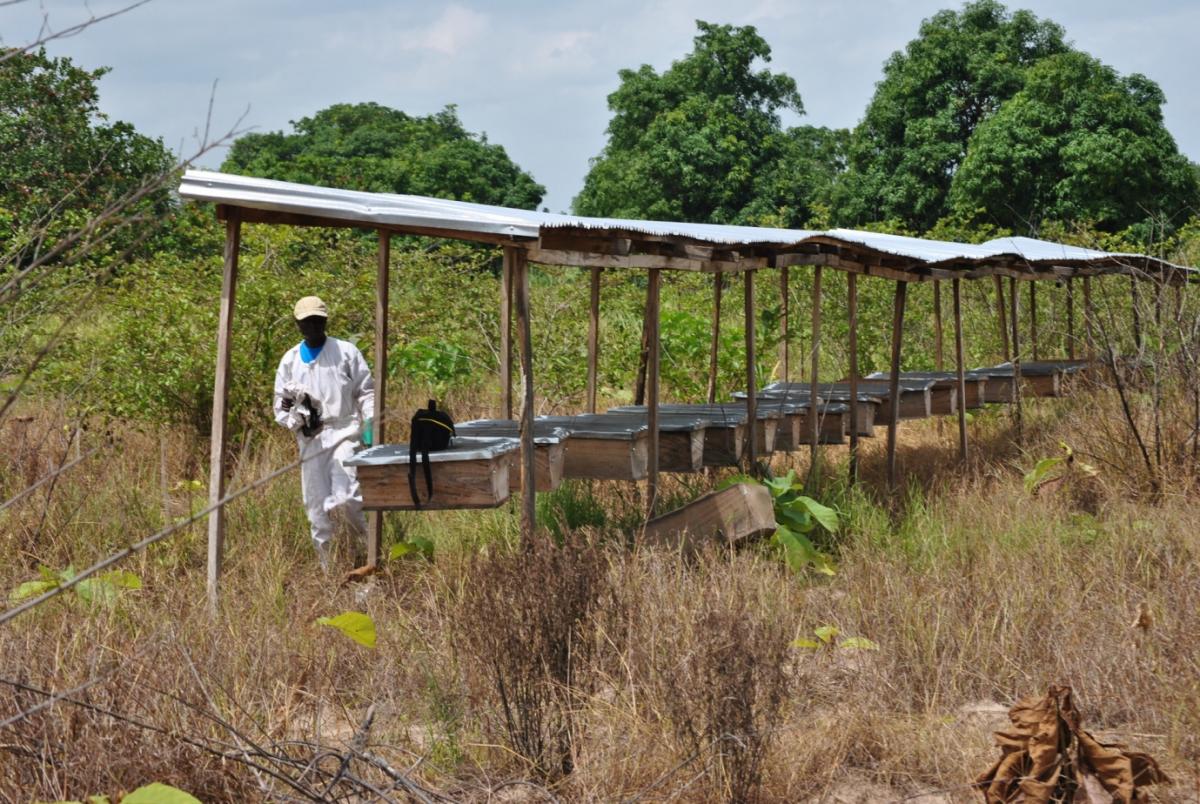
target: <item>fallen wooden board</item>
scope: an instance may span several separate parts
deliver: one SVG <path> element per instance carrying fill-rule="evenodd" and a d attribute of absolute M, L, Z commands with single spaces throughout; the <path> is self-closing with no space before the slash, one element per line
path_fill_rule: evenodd
<path fill-rule="evenodd" d="M 707 542 L 717 538 L 731 544 L 773 533 L 777 526 L 774 517 L 773 502 L 769 491 L 764 485 L 740 483 L 705 495 L 682 507 L 647 522 L 643 537 L 643 544 L 676 548 L 688 553 L 694 552 Z"/>

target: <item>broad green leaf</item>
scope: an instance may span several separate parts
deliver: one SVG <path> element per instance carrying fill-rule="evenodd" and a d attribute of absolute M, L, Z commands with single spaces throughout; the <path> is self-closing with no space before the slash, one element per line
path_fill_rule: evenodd
<path fill-rule="evenodd" d="M 836 626 L 826 625 L 814 629 L 815 635 L 825 644 L 829 644 L 839 634 L 839 630 Z"/>
<path fill-rule="evenodd" d="M 336 629 L 349 638 L 365 647 L 372 648 L 376 647 L 376 634 L 375 625 L 371 617 L 363 612 L 348 611 L 333 617 L 320 617 L 316 619 L 317 624 L 328 626 Z"/>
<path fill-rule="evenodd" d="M 202 804 L 197 798 L 175 787 L 155 782 L 136 789 L 122 798 L 122 804 Z"/>
<path fill-rule="evenodd" d="M 850 649 L 879 650 L 878 644 L 868 638 L 862 637 L 848 637 L 837 644 L 839 648 Z"/>
<path fill-rule="evenodd" d="M 140 577 L 133 572 L 121 570 L 115 570 L 107 573 L 103 576 L 108 582 L 119 588 L 137 590 L 142 588 L 142 583 Z"/>
<path fill-rule="evenodd" d="M 759 481 L 749 475 L 741 474 L 736 474 L 724 479 L 718 483 L 715 490 L 722 490 L 739 484 L 746 483 L 758 485 Z"/>
<path fill-rule="evenodd" d="M 806 508 L 789 505 L 777 505 L 775 512 L 777 523 L 799 533 L 809 533 L 814 528 L 815 522 Z"/>
<path fill-rule="evenodd" d="M 834 509 L 830 508 L 807 496 L 798 496 L 795 501 L 801 505 L 830 533 L 837 533 L 839 528 L 838 514 Z"/>
<path fill-rule="evenodd" d="M 771 491 L 773 496 L 777 498 L 792 490 L 796 482 L 795 470 L 789 470 L 785 476 L 781 477 L 770 478 L 764 481 L 764 485 L 768 487 Z"/>
<path fill-rule="evenodd" d="M 9 594 L 9 600 L 13 602 L 40 595 L 60 585 L 57 579 L 51 580 L 41 580 L 29 581 L 21 584 Z"/>
<path fill-rule="evenodd" d="M 1032 470 L 1024 476 L 1024 484 L 1027 492 L 1031 492 L 1046 479 L 1050 472 L 1064 462 L 1065 458 L 1059 456 L 1046 458 L 1039 460 Z"/>
<path fill-rule="evenodd" d="M 776 541 L 783 548 L 785 560 L 792 572 L 800 572 L 807 566 L 813 563 L 817 556 L 817 551 L 807 538 L 784 525 L 780 525 L 777 529 L 775 536 Z"/>
<path fill-rule="evenodd" d="M 404 542 L 394 543 L 389 551 L 389 559 L 396 560 L 407 558 L 423 558 L 427 560 L 433 560 L 434 546 L 432 540 L 422 537 L 416 537 Z"/>
<path fill-rule="evenodd" d="M 794 640 L 790 643 L 792 647 L 808 649 L 818 649 L 821 644 L 814 640 L 805 638 L 799 638 Z"/>
<path fill-rule="evenodd" d="M 75 594 L 81 599 L 89 603 L 110 606 L 116 602 L 119 589 L 105 577 L 92 577 L 79 582 L 74 588 Z"/>

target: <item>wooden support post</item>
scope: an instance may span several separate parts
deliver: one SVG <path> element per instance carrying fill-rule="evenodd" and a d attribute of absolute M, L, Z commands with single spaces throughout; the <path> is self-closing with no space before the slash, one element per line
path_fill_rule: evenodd
<path fill-rule="evenodd" d="M 1021 362 L 1019 340 L 1019 296 L 1015 277 L 1009 277 L 1009 284 L 1011 311 L 1011 334 L 1012 354 L 1011 361 L 1013 372 L 1013 400 L 1016 429 L 1018 443 L 1022 438 L 1023 423 L 1022 418 L 1022 395 L 1020 366 Z"/>
<path fill-rule="evenodd" d="M 901 345 L 907 286 L 907 282 L 898 281 L 895 290 L 891 350 L 891 360 L 889 380 L 889 402 L 890 412 L 887 436 L 887 475 L 889 489 L 893 492 L 897 491 L 896 463 L 897 433 L 900 407 L 899 400 L 899 378 L 901 359 Z"/>
<path fill-rule="evenodd" d="M 225 496 L 225 468 L 227 445 L 227 409 L 233 311 L 235 302 L 241 230 L 240 209 L 231 207 L 227 213 L 222 286 L 219 317 L 211 428 L 209 506 L 215 505 Z M 209 513 L 208 533 L 207 594 L 210 614 L 216 617 L 219 601 L 219 585 L 223 558 L 225 514 L 224 506 Z"/>
<path fill-rule="evenodd" d="M 746 452 L 749 470 L 754 475 L 758 475 L 757 458 L 757 434 L 759 426 L 757 419 L 757 395 L 755 329 L 754 270 L 747 270 L 743 272 L 744 278 L 744 319 L 746 362 L 747 406 L 748 415 Z"/>
<path fill-rule="evenodd" d="M 789 352 L 789 273 L 788 266 L 779 269 L 781 302 L 780 327 L 780 361 L 781 367 L 780 378 L 784 383 L 790 379 Z M 775 260 L 772 256 L 768 262 L 773 268 Z"/>
<path fill-rule="evenodd" d="M 597 267 L 591 267 L 590 290 L 588 344 L 587 389 L 587 409 L 589 413 L 595 413 L 597 409 L 597 378 L 598 356 L 600 285 L 601 269 Z"/>
<path fill-rule="evenodd" d="M 808 421 L 810 425 L 810 461 L 809 484 L 814 486 L 819 483 L 820 459 L 819 437 L 820 431 L 820 415 L 818 415 L 818 392 L 822 291 L 821 293 L 822 266 L 814 266 L 812 301 L 811 368 Z"/>
<path fill-rule="evenodd" d="M 1037 284 L 1037 280 L 1030 280 L 1029 285 L 1030 319 L 1030 343 L 1032 358 L 1036 362 L 1039 358 L 1037 312 L 1038 312 L 1036 290 Z"/>
<path fill-rule="evenodd" d="M 647 482 L 646 519 L 648 520 L 655 515 L 659 486 L 659 449 L 660 443 L 659 420 L 660 304 L 660 269 L 653 268 L 649 270 L 647 293 L 648 364 L 647 393 L 648 426 L 649 434 L 647 464 Z"/>
<path fill-rule="evenodd" d="M 523 544 L 527 547 L 531 545 L 535 531 L 536 515 L 536 490 L 534 429 L 535 407 L 532 358 L 532 345 L 530 315 L 530 287 L 527 255 L 523 250 L 513 247 L 505 247 L 505 251 L 513 265 L 516 295 L 517 331 L 521 372 L 523 387 L 523 400 L 520 425 L 522 480 L 522 501 L 521 534 Z"/>
<path fill-rule="evenodd" d="M 1130 279 L 1130 294 L 1132 317 L 1133 334 L 1134 334 L 1136 352 L 1140 355 L 1143 348 L 1143 336 L 1140 309 L 1140 297 L 1137 278 L 1131 274 Z"/>
<path fill-rule="evenodd" d="M 965 462 L 968 456 L 967 426 L 966 421 L 965 368 L 962 324 L 960 279 L 954 278 L 952 282 L 953 310 L 955 333 L 956 376 L 957 384 L 958 404 L 957 408 L 959 431 L 959 455 L 961 460 Z"/>
<path fill-rule="evenodd" d="M 935 370 L 941 372 L 944 366 L 943 327 L 942 304 L 941 296 L 940 281 L 933 280 L 933 296 L 935 333 Z"/>
<path fill-rule="evenodd" d="M 1007 361 L 1011 360 L 1011 356 L 1002 279 L 998 274 L 993 276 L 996 294 L 996 300 L 997 310 L 1004 360 Z"/>
<path fill-rule="evenodd" d="M 1073 277 L 1067 277 L 1066 282 L 1067 320 L 1067 355 L 1069 360 L 1074 360 L 1076 352 L 1075 347 L 1076 343 L 1075 324 L 1075 307 L 1073 281 Z"/>
<path fill-rule="evenodd" d="M 707 394 L 707 401 L 711 404 L 715 402 L 717 386 L 719 343 L 720 331 L 722 291 L 724 280 L 723 273 L 713 273 L 714 295 L 710 348 L 710 355 Z"/>
<path fill-rule="evenodd" d="M 1088 363 L 1095 362 L 1095 345 L 1093 329 L 1094 312 L 1090 276 L 1084 276 L 1083 281 L 1085 330 L 1085 343 Z"/>
<path fill-rule="evenodd" d="M 375 314 L 375 403 L 372 440 L 375 445 L 385 443 L 386 384 L 387 377 L 390 239 L 390 233 L 380 229 L 378 236 L 376 307 Z M 384 515 L 382 511 L 372 511 L 367 532 L 367 566 L 378 566 L 381 554 Z"/>
<path fill-rule="evenodd" d="M 857 327 L 858 323 L 857 304 L 857 273 L 847 273 L 848 342 L 850 399 L 849 397 L 849 414 L 851 424 L 849 428 L 849 484 L 854 485 L 858 478 L 859 431 L 858 422 L 858 356 Z"/>
<path fill-rule="evenodd" d="M 503 251 L 500 297 L 500 355 L 501 365 L 500 378 L 502 393 L 502 412 L 505 419 L 513 419 L 513 386 L 512 375 L 513 361 L 511 316 L 512 318 L 514 268 L 513 261 L 517 250 L 506 247 Z"/>

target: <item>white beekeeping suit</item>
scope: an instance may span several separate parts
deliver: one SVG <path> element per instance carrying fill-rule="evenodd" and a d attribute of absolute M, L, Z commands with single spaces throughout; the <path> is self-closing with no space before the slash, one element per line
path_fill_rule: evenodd
<path fill-rule="evenodd" d="M 296 432 L 301 457 L 306 459 L 301 467 L 302 489 L 313 541 L 323 566 L 327 566 L 330 541 L 334 534 L 334 517 L 341 515 L 359 540 L 365 536 L 366 523 L 362 511 L 362 499 L 354 468 L 342 464 L 360 443 L 365 422 L 374 418 L 374 385 L 370 370 L 360 350 L 349 342 L 326 336 L 314 360 L 305 360 L 311 355 L 304 341 L 293 347 L 283 356 L 276 374 L 273 405 L 276 422 Z M 301 432 L 301 418 L 284 407 L 285 397 L 297 401 L 296 388 L 302 388 L 311 398 L 321 417 L 322 428 L 310 437 Z M 325 318 L 325 305 L 314 297 L 307 297 L 296 304 L 295 317 L 303 324 L 303 318 L 315 315 Z"/>

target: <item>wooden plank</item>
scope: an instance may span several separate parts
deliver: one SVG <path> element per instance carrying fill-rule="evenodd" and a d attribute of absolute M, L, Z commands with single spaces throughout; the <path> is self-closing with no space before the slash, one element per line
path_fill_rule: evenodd
<path fill-rule="evenodd" d="M 715 402 L 717 386 L 718 362 L 721 315 L 722 289 L 724 282 L 724 276 L 719 273 L 713 273 L 713 292 L 714 296 L 712 317 L 707 394 L 707 401 L 711 404 Z"/>
<path fill-rule="evenodd" d="M 211 428 L 209 506 L 216 505 L 225 495 L 225 469 L 227 445 L 227 410 L 233 310 L 235 305 L 241 233 L 241 222 L 237 209 L 230 211 L 226 224 L 226 234 L 219 319 Z M 219 583 L 222 569 L 225 528 L 225 512 L 222 506 L 210 512 L 208 521 L 207 592 L 210 614 L 215 617 L 218 613 L 219 597 Z"/>
<path fill-rule="evenodd" d="M 521 533 L 523 544 L 529 545 L 534 535 L 536 523 L 536 462 L 534 436 L 535 406 L 530 311 L 529 268 L 524 252 L 514 249 L 513 262 L 515 283 L 518 338 L 523 389 L 520 433 L 522 473 L 522 502 Z"/>
<path fill-rule="evenodd" d="M 773 533 L 776 528 L 772 498 L 767 488 L 757 484 L 741 483 L 704 495 L 686 506 L 651 520 L 646 525 L 643 542 L 652 545 L 677 548 L 688 554 L 692 553 L 715 538 L 729 545 Z"/>
<path fill-rule="evenodd" d="M 517 253 L 515 249 L 505 248 L 503 252 L 501 275 L 500 298 L 500 358 L 501 362 L 500 373 L 502 418 L 509 419 L 513 418 L 513 373 L 512 322 L 514 260 Z"/>
<path fill-rule="evenodd" d="M 388 357 L 388 332 L 390 245 L 391 234 L 381 230 L 378 234 L 376 306 L 375 315 L 375 403 L 372 444 L 385 444 L 386 388 Z M 367 566 L 378 567 L 381 555 L 383 524 L 383 515 L 375 511 L 370 518 L 367 536 Z"/>
<path fill-rule="evenodd" d="M 569 478 L 603 479 L 608 480 L 641 480 L 647 477 L 647 431 L 641 431 L 629 439 L 612 439 L 590 438 L 574 434 L 566 440 L 563 476 Z"/>
<path fill-rule="evenodd" d="M 973 406 L 966 389 L 962 324 L 960 279 L 953 279 L 952 283 L 953 311 L 955 336 L 956 380 L 960 398 L 963 402 L 958 407 L 959 458 L 965 462 L 968 457 L 968 447 L 966 421 L 966 410 L 968 406 L 978 407 L 981 403 L 980 396 L 981 392 L 980 383 L 973 383 L 975 396 Z"/>
<path fill-rule="evenodd" d="M 810 400 L 819 400 L 818 386 L 819 380 L 822 287 L 821 289 L 822 266 L 815 266 L 813 273 L 813 280 L 811 322 L 811 351 Z M 809 433 L 810 443 L 810 463 L 808 480 L 810 484 L 819 484 L 820 472 L 820 416 L 810 416 L 810 429 Z"/>
<path fill-rule="evenodd" d="M 887 474 L 888 486 L 894 493 L 897 489 L 896 464 L 897 429 L 900 417 L 899 390 L 899 378 L 901 358 L 901 346 L 904 312 L 907 288 L 907 282 L 898 282 L 895 289 L 891 346 L 891 355 L 889 389 L 890 414 L 888 418 L 887 445 Z"/>
<path fill-rule="evenodd" d="M 509 470 L 510 455 L 500 455 L 489 459 L 430 462 L 434 493 L 431 499 L 427 500 L 423 466 L 417 467 L 417 492 L 422 498 L 419 510 L 454 510 L 498 507 L 509 498 L 510 488 Z M 418 510 L 412 499 L 407 464 L 358 466 L 357 472 L 365 509 L 376 511 L 391 510 Z"/>
<path fill-rule="evenodd" d="M 935 368 L 938 372 L 943 371 L 944 362 L 943 355 L 943 325 L 941 291 L 941 281 L 933 281 L 933 293 L 935 349 Z"/>
<path fill-rule="evenodd" d="M 642 270 L 655 268 L 705 273 L 717 271 L 730 272 L 754 270 L 765 266 L 766 258 L 745 258 L 737 262 L 695 259 L 665 255 L 642 254 L 616 255 L 597 254 L 577 251 L 530 248 L 528 252 L 529 259 L 543 264 L 568 266 Z"/>
<path fill-rule="evenodd" d="M 587 387 L 586 392 L 588 413 L 597 413 L 597 373 L 599 334 L 599 312 L 601 268 L 592 268 L 590 279 L 588 346 Z"/>
<path fill-rule="evenodd" d="M 660 316 L 660 269 L 650 269 L 648 277 L 647 291 L 648 373 L 647 422 L 648 428 L 646 518 L 653 518 L 656 509 L 659 486 L 659 465 L 661 433 L 659 429 L 659 406 Z"/>
<path fill-rule="evenodd" d="M 1037 361 L 1039 356 L 1037 313 L 1038 312 L 1036 291 L 1037 281 L 1029 281 L 1030 325 L 1030 346 L 1033 360 Z"/>
<path fill-rule="evenodd" d="M 854 485 L 858 478 L 859 438 L 863 425 L 862 407 L 858 399 L 858 332 L 857 275 L 850 273 L 847 277 L 848 287 L 848 335 L 849 375 L 850 390 L 849 409 L 850 419 L 853 424 L 850 428 L 849 469 L 849 484 Z M 874 406 L 866 406 L 873 410 Z"/>
<path fill-rule="evenodd" d="M 789 350 L 789 276 L 789 269 L 785 266 L 779 269 L 781 306 L 780 311 L 780 341 L 779 345 L 780 355 L 779 359 L 781 367 L 780 379 L 786 382 L 790 379 Z M 775 263 L 772 258 L 771 263 Z"/>
<path fill-rule="evenodd" d="M 499 245 L 512 245 L 519 242 L 531 242 L 531 239 L 493 233 L 431 227 L 387 224 L 381 225 L 377 223 L 271 210 L 265 210 L 221 204 L 216 206 L 218 220 L 227 221 L 236 211 L 242 223 L 255 223 L 304 227 L 343 228 L 356 228 L 370 231 L 385 230 L 393 233 L 426 236 Z"/>
<path fill-rule="evenodd" d="M 535 444 L 535 468 L 536 490 L 540 492 L 553 491 L 561 485 L 565 458 L 565 439 L 552 444 Z M 509 492 L 520 492 L 522 476 L 519 450 L 509 453 Z"/>
<path fill-rule="evenodd" d="M 1009 278 L 1009 285 L 1011 308 L 1011 334 L 1013 378 L 1013 394 L 1014 414 L 1018 443 L 1022 438 L 1021 374 L 1020 370 L 1021 358 L 1019 340 L 1019 295 L 1017 291 L 1015 278 Z"/>
<path fill-rule="evenodd" d="M 1011 354 L 1002 280 L 998 274 L 993 276 L 996 298 L 997 311 L 1004 359 L 1006 361 L 1011 360 Z"/>
<path fill-rule="evenodd" d="M 746 446 L 748 471 L 753 474 L 758 474 L 757 453 L 759 440 L 758 431 L 760 427 L 757 417 L 757 394 L 755 331 L 756 315 L 754 295 L 754 282 L 755 272 L 748 271 L 744 273 L 744 319 L 746 388 L 747 398 L 746 402 L 748 415 L 748 436 Z"/>

